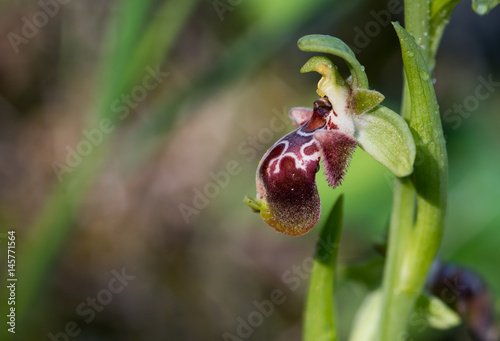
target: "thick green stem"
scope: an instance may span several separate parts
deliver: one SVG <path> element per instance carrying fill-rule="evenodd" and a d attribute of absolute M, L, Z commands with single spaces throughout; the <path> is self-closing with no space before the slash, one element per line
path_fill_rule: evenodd
<path fill-rule="evenodd" d="M 401 268 L 401 262 L 412 231 L 415 201 L 415 191 L 409 179 L 396 179 L 395 182 L 393 196 L 393 203 L 388 244 L 387 258 L 383 280 L 384 286 L 383 290 L 380 340 L 389 340 L 388 335 L 397 335 L 405 330 L 406 322 L 406 316 L 402 316 L 399 312 L 408 309 L 409 300 L 401 296 L 397 289 L 399 282 L 399 274 L 398 272 Z"/>
<path fill-rule="evenodd" d="M 407 179 L 397 179 L 395 184 L 387 261 L 384 275 L 381 319 L 378 341 L 391 341 L 408 338 L 406 328 L 409 316 L 424 285 L 428 271 L 440 245 L 444 223 L 447 193 L 447 159 L 439 111 L 429 73 L 437 47 L 431 48 L 430 0 L 405 0 L 405 19 L 407 32 L 398 25 L 394 25 L 400 39 L 405 67 L 405 80 L 403 94 L 402 116 L 408 121 L 417 147 L 417 155 L 411 182 Z M 416 220 L 413 222 L 416 196 L 417 208 Z M 408 33 L 416 39 L 414 43 Z"/>

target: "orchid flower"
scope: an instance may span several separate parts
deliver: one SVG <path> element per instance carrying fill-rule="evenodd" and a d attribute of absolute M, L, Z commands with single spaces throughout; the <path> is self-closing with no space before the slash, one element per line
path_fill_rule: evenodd
<path fill-rule="evenodd" d="M 270 148 L 260 161 L 256 175 L 257 199 L 245 197 L 245 203 L 255 211 L 260 213 L 263 220 L 277 231 L 292 236 L 299 236 L 305 234 L 318 222 L 320 215 L 320 201 L 316 185 L 315 175 L 319 169 L 319 160 L 323 160 L 324 169 L 329 185 L 334 188 L 341 184 L 352 152 L 358 145 L 397 176 L 402 177 L 412 174 L 415 155 L 415 144 L 407 124 L 401 116 L 380 104 L 384 98 L 378 91 L 369 90 L 366 74 L 349 47 L 337 38 L 320 35 L 310 35 L 300 39 L 298 45 L 303 51 L 324 52 L 342 57 L 348 64 L 352 75 L 348 80 L 344 80 L 333 63 L 327 57 L 319 56 L 312 57 L 302 68 L 301 72 L 317 71 L 322 77 L 318 84 L 317 92 L 320 98 L 314 102 L 313 108 L 291 108 L 289 115 L 296 129 L 279 140 Z"/>

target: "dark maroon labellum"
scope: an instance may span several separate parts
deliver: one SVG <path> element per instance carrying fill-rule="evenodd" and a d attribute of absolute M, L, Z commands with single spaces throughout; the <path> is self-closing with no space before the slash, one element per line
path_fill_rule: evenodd
<path fill-rule="evenodd" d="M 277 231 L 293 236 L 297 236 L 307 233 L 318 221 L 320 214 L 320 201 L 316 187 L 315 176 L 319 166 L 320 157 L 324 156 L 325 168 L 330 185 L 337 186 L 341 181 L 350 155 L 356 144 L 353 138 L 337 130 L 331 130 L 327 125 L 328 116 L 333 113 L 332 106 L 327 98 L 320 98 L 314 104 L 313 110 L 302 109 L 298 115 L 291 114 L 292 118 L 302 124 L 299 128 L 285 136 L 272 146 L 262 159 L 257 172 L 257 190 L 258 198 L 265 201 L 267 205 L 267 212 L 261 212 L 263 219 Z"/>

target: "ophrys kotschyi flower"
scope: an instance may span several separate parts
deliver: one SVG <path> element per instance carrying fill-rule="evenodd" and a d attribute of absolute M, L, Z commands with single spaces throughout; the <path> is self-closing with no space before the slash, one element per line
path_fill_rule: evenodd
<path fill-rule="evenodd" d="M 340 76 L 335 65 L 325 57 L 313 57 L 302 68 L 302 72 L 316 71 L 322 75 L 317 91 L 321 98 L 314 102 L 313 109 L 305 108 L 294 108 L 289 112 L 296 129 L 279 140 L 268 150 L 259 164 L 256 175 L 257 199 L 246 197 L 245 201 L 251 208 L 260 213 L 264 221 L 277 231 L 292 236 L 298 236 L 307 233 L 318 221 L 321 209 L 315 178 L 321 158 L 329 185 L 335 188 L 341 183 L 351 155 L 357 145 L 361 146 L 365 151 L 387 167 L 397 176 L 407 176 L 412 172 L 415 155 L 415 144 L 406 122 L 397 113 L 379 104 L 385 97 L 376 91 L 367 89 L 368 85 L 364 69 L 355 58 L 351 50 L 340 40 L 327 36 L 306 36 L 299 41 L 299 45 L 303 50 L 333 53 L 346 59 L 353 75 L 346 81 Z"/>

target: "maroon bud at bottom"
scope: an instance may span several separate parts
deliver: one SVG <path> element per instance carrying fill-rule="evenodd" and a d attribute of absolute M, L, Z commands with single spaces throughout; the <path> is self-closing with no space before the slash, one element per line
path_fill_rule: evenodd
<path fill-rule="evenodd" d="M 428 278 L 427 287 L 432 294 L 440 299 L 459 314 L 467 326 L 471 335 L 478 341 L 499 341 L 499 336 L 498 329 L 494 322 L 494 312 L 493 299 L 484 282 L 477 274 L 468 269 L 454 265 L 437 262 L 432 276 Z"/>

